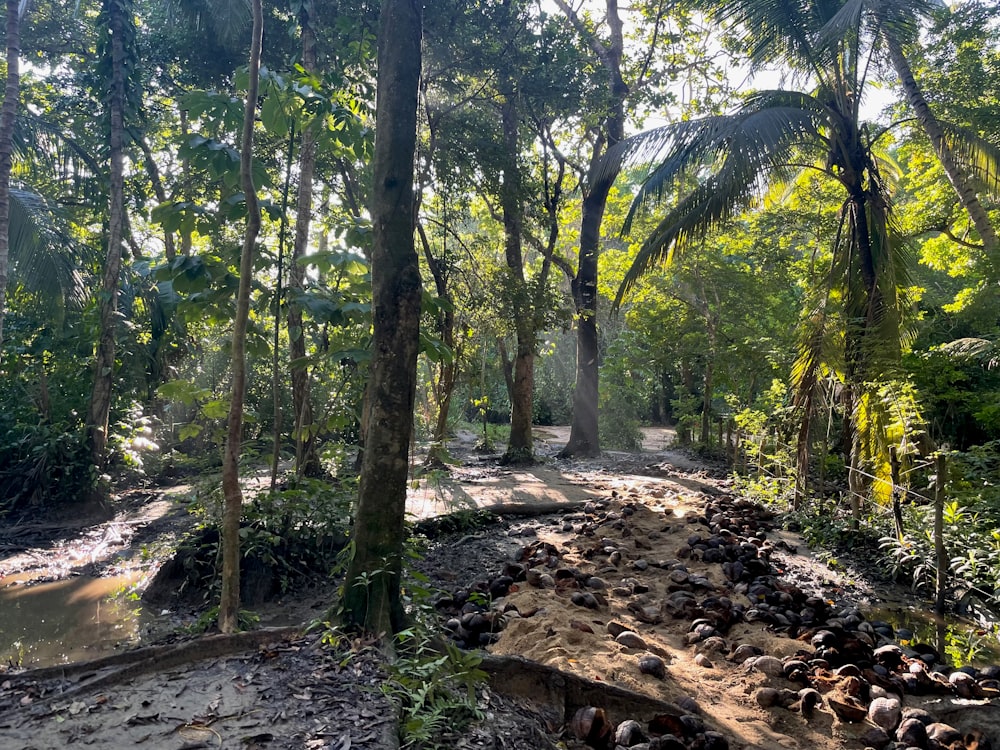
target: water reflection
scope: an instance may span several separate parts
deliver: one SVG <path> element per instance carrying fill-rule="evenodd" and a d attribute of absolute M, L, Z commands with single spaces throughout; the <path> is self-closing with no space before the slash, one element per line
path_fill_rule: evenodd
<path fill-rule="evenodd" d="M 139 606 L 120 594 L 137 579 L 138 575 L 99 578 L 81 576 L 45 583 L 29 583 L 30 573 L 19 576 L 9 576 L 0 581 L 0 661 L 5 664 L 28 666 L 43 666 L 94 658 L 123 642 L 137 640 L 139 631 Z"/>
<path fill-rule="evenodd" d="M 897 634 L 896 640 L 903 645 L 913 645 L 919 643 L 934 645 L 943 660 L 957 667 L 967 665 L 977 667 L 1000 664 L 1000 645 L 996 633 L 985 630 L 975 623 L 956 616 L 938 617 L 933 611 L 906 607 L 887 607 L 871 610 L 865 614 L 869 621 L 884 621 L 891 625 Z"/>

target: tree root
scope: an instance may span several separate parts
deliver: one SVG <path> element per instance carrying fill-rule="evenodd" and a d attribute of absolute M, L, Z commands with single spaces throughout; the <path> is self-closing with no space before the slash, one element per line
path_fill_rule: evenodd
<path fill-rule="evenodd" d="M 175 668 L 187 663 L 245 652 L 263 645 L 292 638 L 300 634 L 301 630 L 295 627 L 284 627 L 243 632 L 234 634 L 205 636 L 177 644 L 146 647 L 111 655 L 94 660 L 32 670 L 18 674 L 5 676 L 14 687 L 52 680 L 70 680 L 77 677 L 77 683 L 62 690 L 49 691 L 46 697 L 62 700 L 83 693 L 121 683 L 149 673 Z"/>
<path fill-rule="evenodd" d="M 482 506 L 478 510 L 498 516 L 532 517 L 567 512 L 580 509 L 593 500 L 563 501 L 556 501 L 501 503 Z"/>
<path fill-rule="evenodd" d="M 615 685 L 589 679 L 520 657 L 487 655 L 483 657 L 480 667 L 489 674 L 492 688 L 505 695 L 527 701 L 537 708 L 553 730 L 567 722 L 578 709 L 588 706 L 603 707 L 614 723 L 629 718 L 649 719 L 657 715 L 681 716 L 689 712 L 672 703 Z"/>

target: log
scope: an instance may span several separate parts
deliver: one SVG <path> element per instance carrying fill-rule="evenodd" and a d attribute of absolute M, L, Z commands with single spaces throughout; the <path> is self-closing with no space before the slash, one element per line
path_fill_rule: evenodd
<path fill-rule="evenodd" d="M 489 675 L 492 689 L 502 694 L 529 702 L 539 709 L 545 719 L 554 729 L 570 719 L 577 709 L 592 706 L 603 708 L 615 724 L 626 719 L 638 718 L 647 721 L 655 716 L 664 714 L 678 717 L 689 713 L 673 703 L 665 701 L 616 685 L 589 679 L 517 656 L 498 656 L 485 654 L 479 667 Z"/>

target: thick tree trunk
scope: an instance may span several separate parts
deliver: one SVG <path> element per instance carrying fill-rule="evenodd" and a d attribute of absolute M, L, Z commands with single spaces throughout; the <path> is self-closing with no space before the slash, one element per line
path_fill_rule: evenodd
<path fill-rule="evenodd" d="M 599 418 L 599 346 L 597 320 L 597 290 L 600 231 L 611 182 L 606 182 L 593 187 L 583 202 L 582 220 L 577 274 L 572 283 L 577 320 L 576 380 L 573 397 L 573 414 L 569 441 L 560 453 L 562 457 L 600 455 Z"/>
<path fill-rule="evenodd" d="M 111 40 L 111 79 L 109 89 L 110 130 L 109 134 L 110 158 L 108 244 L 100 295 L 99 320 L 100 329 L 94 375 L 94 381 L 87 418 L 87 438 L 92 465 L 100 472 L 106 461 L 107 435 L 114 374 L 117 312 L 119 283 L 122 261 L 122 241 L 124 222 L 124 155 L 123 151 L 125 92 L 125 21 L 122 5 L 111 0 L 106 0 L 105 4 Z M 98 486 L 98 500 L 106 489 Z"/>
<path fill-rule="evenodd" d="M 1000 241 L 985 209 L 980 202 L 975 189 L 950 147 L 940 123 L 931 110 L 914 76 L 897 38 L 890 31 L 883 29 L 883 35 L 894 67 L 899 77 L 908 100 L 931 143 L 948 179 L 973 223 L 982 240 L 987 256 L 996 264 L 1000 264 Z"/>
<path fill-rule="evenodd" d="M 222 480 L 224 499 L 222 526 L 222 581 L 218 625 L 222 633 L 233 633 L 238 627 L 240 578 L 239 535 L 243 497 L 240 485 L 239 473 L 246 378 L 246 333 L 248 324 L 255 244 L 261 225 L 260 209 L 252 174 L 254 125 L 256 117 L 263 24 L 261 0 L 252 0 L 253 23 L 249 59 L 249 79 L 241 141 L 241 181 L 247 208 L 247 223 L 240 260 L 240 278 L 233 329 L 231 369 L 232 380 L 226 442 L 223 455 Z"/>
<path fill-rule="evenodd" d="M 12 168 L 13 135 L 19 97 L 19 57 L 20 53 L 19 0 L 7 0 L 6 9 L 6 55 L 7 73 L 3 106 L 0 112 L 0 360 L 2 360 L 2 352 L 7 289 L 9 270 L 10 177 Z"/>
<path fill-rule="evenodd" d="M 296 471 L 298 475 L 312 476 L 320 474 L 320 466 L 316 449 L 316 433 L 313 427 L 313 419 L 309 368 L 304 363 L 306 344 L 301 305 L 291 301 L 288 312 L 289 354 L 291 362 L 292 394 L 295 420 L 294 435 L 296 450 Z M 299 163 L 299 188 L 297 197 L 295 235 L 289 274 L 289 285 L 293 297 L 305 291 L 306 269 L 299 261 L 306 253 L 311 223 L 313 188 L 316 158 L 315 131 L 307 126 L 302 132 Z M 312 22 L 313 6 L 311 2 L 300 14 L 302 53 L 302 66 L 308 72 L 314 72 L 316 65 L 316 45 Z"/>
<path fill-rule="evenodd" d="M 573 414 L 570 438 L 560 455 L 564 457 L 577 456 L 595 456 L 600 454 L 599 421 L 599 369 L 600 363 L 597 318 L 598 259 L 600 250 L 600 233 L 612 180 L 590 185 L 583 202 L 578 268 L 573 287 L 577 318 L 577 374 L 573 400 Z M 624 104 L 629 92 L 621 71 L 624 52 L 623 25 L 620 17 L 618 0 L 606 0 L 607 20 L 610 32 L 610 41 L 606 46 L 591 32 L 565 0 L 556 0 L 556 4 L 586 38 L 603 64 L 608 77 L 609 106 L 604 123 L 602 137 L 597 138 L 591 160 L 592 176 L 607 148 L 624 139 Z"/>
<path fill-rule="evenodd" d="M 535 348 L 534 336 L 529 332 L 518 333 L 517 348 L 513 363 L 513 387 L 511 391 L 511 430 L 507 448 L 501 462 L 505 464 L 529 464 L 534 461 L 532 423 Z"/>
<path fill-rule="evenodd" d="M 518 159 L 519 149 L 519 118 L 514 91 L 509 91 L 506 96 L 501 112 L 506 164 L 504 168 L 501 195 L 505 241 L 505 258 L 510 281 L 511 302 L 515 318 L 516 350 L 509 392 L 511 399 L 511 430 L 506 452 L 502 460 L 506 463 L 530 463 L 534 461 L 532 427 L 534 363 L 536 336 L 533 312 L 524 273 L 522 240 L 524 228 L 523 187 Z"/>
<path fill-rule="evenodd" d="M 409 448 L 412 430 L 422 289 L 414 237 L 415 225 L 413 191 L 417 98 L 421 56 L 421 28 L 420 5 L 416 0 L 382 0 L 378 41 L 378 68 L 372 210 L 374 240 L 372 256 L 373 316 L 374 333 L 366 444 L 362 461 L 358 507 L 354 524 L 354 554 L 345 577 L 343 611 L 347 624 L 375 634 L 388 634 L 404 627 L 405 619 L 400 593 Z"/>

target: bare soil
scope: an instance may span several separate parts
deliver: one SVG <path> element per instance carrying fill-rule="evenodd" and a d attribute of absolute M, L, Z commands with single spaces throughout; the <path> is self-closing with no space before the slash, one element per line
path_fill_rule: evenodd
<path fill-rule="evenodd" d="M 735 645 L 748 644 L 781 658 L 795 653 L 805 645 L 759 622 L 736 621 L 722 638 L 691 643 L 689 618 L 651 617 L 642 605 L 659 601 L 671 590 L 678 557 L 693 533 L 704 533 L 706 505 L 732 498 L 725 467 L 708 465 L 671 448 L 671 431 L 649 430 L 642 454 L 608 453 L 597 459 L 561 461 L 549 458 L 534 467 L 510 469 L 470 452 L 476 436 L 460 434 L 452 448 L 462 465 L 423 478 L 411 492 L 408 508 L 419 519 L 457 510 L 490 510 L 498 521 L 436 534 L 418 567 L 443 591 L 442 604 L 475 589 L 486 590 L 506 566 L 540 549 L 551 550 L 552 570 L 573 570 L 605 581 L 595 608 L 574 603 L 575 588 L 517 583 L 491 606 L 505 613 L 506 626 L 488 649 L 497 677 L 478 694 L 485 720 L 454 735 L 442 730 L 439 745 L 457 748 L 584 747 L 574 736 L 573 714 L 586 702 L 606 710 L 611 721 L 663 719 L 677 706 L 726 738 L 730 748 L 829 750 L 866 747 L 861 738 L 873 725 L 843 721 L 825 703 L 810 712 L 760 707 L 754 693 L 763 686 L 800 687 L 727 659 Z M 59 748 L 74 745 L 181 750 L 200 748 L 383 748 L 395 746 L 394 709 L 379 687 L 386 677 L 375 644 L 359 640 L 322 644 L 320 631 L 289 637 L 285 631 L 265 631 L 244 642 L 168 636 L 193 615 L 168 609 L 148 614 L 135 636 L 167 644 L 133 658 L 125 651 L 121 660 L 22 673 L 16 664 L 0 668 L 0 750 Z M 170 548 L 188 524 L 183 491 L 125 499 L 115 520 L 85 528 L 17 530 L 0 532 L 0 575 L 19 576 L 17 586 L 30 587 L 33 573 L 39 580 L 127 573 L 148 578 L 164 557 L 140 552 Z M 902 592 L 868 580 L 859 571 L 822 564 L 777 519 L 765 536 L 772 566 L 793 586 L 824 599 L 832 609 L 901 601 Z M 991 701 L 932 695 L 906 698 L 907 706 L 923 707 L 964 731 L 979 727 L 1000 747 L 1000 717 Z M 336 584 L 332 582 L 287 596 L 260 611 L 265 625 L 299 624 L 322 618 Z M 719 566 L 685 559 L 686 575 L 707 582 L 707 593 L 746 603 Z M 539 455 L 553 456 L 569 436 L 566 427 L 537 430 Z M 643 646 L 624 646 L 611 635 L 616 624 L 636 633 Z M 661 676 L 641 672 L 639 661 L 657 655 L 666 667 Z M 528 659 L 543 671 L 516 667 L 507 657 Z M 621 559 L 611 563 L 604 548 L 625 549 Z M 617 697 L 608 692 L 600 704 L 602 685 L 619 689 Z"/>

